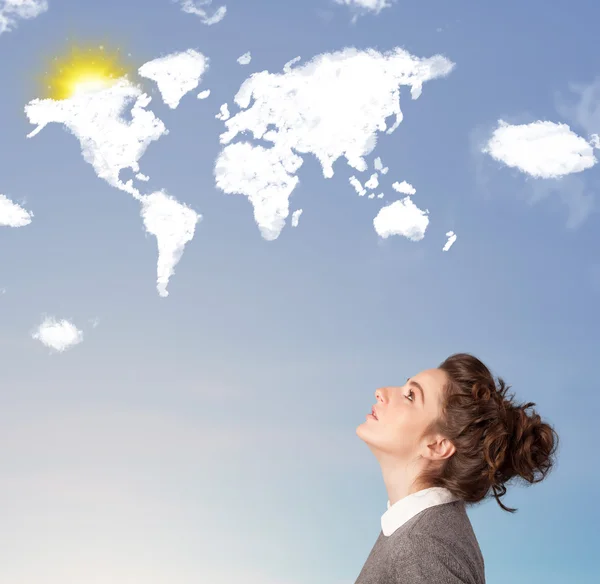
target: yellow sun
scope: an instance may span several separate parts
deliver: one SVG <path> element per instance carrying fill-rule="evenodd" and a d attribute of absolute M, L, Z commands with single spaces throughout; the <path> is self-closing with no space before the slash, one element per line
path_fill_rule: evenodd
<path fill-rule="evenodd" d="M 45 76 L 45 83 L 47 90 L 47 96 L 55 100 L 62 100 L 84 92 L 95 91 L 109 87 L 119 79 L 131 73 L 131 68 L 124 64 L 118 51 L 109 52 L 103 45 L 96 47 L 83 49 L 75 46 L 65 55 L 53 59 L 50 69 Z"/>

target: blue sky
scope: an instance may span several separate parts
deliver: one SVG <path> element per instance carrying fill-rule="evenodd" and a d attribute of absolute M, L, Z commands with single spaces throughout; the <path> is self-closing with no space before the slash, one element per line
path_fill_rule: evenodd
<path fill-rule="evenodd" d="M 0 193 L 34 213 L 30 225 L 0 228 L 0 347 L 0 515 L 1 581 L 13 584 L 244 582 L 248 584 L 346 584 L 354 582 L 380 530 L 387 497 L 377 462 L 354 432 L 374 402 L 375 389 L 436 365 L 453 352 L 473 352 L 511 385 L 518 401 L 534 401 L 541 416 L 555 425 L 561 439 L 557 469 L 540 485 L 510 487 L 504 503 L 520 510 L 511 516 L 491 499 L 468 511 L 485 557 L 487 582 L 590 583 L 596 570 L 592 546 L 599 520 L 594 426 L 599 404 L 596 364 L 600 277 L 596 167 L 555 179 L 535 178 L 480 152 L 501 119 L 514 125 L 545 121 L 566 124 L 583 140 L 600 131 L 595 35 L 599 9 L 590 1 L 477 4 L 459 1 L 397 2 L 377 14 L 359 14 L 328 0 L 227 2 L 225 18 L 210 27 L 169 0 L 94 2 L 49 0 L 47 11 L 1 34 Z M 243 81 L 255 71 L 281 72 L 285 63 L 299 55 L 302 60 L 348 47 L 386 51 L 399 47 L 420 58 L 441 54 L 456 65 L 447 77 L 427 81 L 417 101 L 403 85 L 399 96 L 404 119 L 393 134 L 380 133 L 366 172 L 359 174 L 339 158 L 327 180 L 316 158 L 306 154 L 289 210 L 303 209 L 297 228 L 287 223 L 275 241 L 262 238 L 248 200 L 218 190 L 213 173 L 224 125 L 215 116 L 224 102 L 230 104 Z M 138 201 L 100 179 L 83 159 L 77 138 L 55 123 L 33 137 L 24 106 L 38 96 L 46 58 L 63 53 L 73 42 L 121 48 L 136 66 L 171 53 L 193 49 L 209 57 L 210 66 L 197 89 L 184 96 L 176 110 L 166 106 L 150 80 L 143 87 L 153 99 L 149 107 L 169 130 L 139 160 L 151 188 L 165 190 L 202 216 L 163 297 L 156 293 L 156 239 L 144 231 Z M 380 238 L 372 224 L 380 208 L 401 197 L 390 185 L 403 179 L 415 186 L 414 204 L 429 211 L 427 231 L 419 242 L 400 235 Z M 31 336 L 46 316 L 69 320 L 83 332 L 83 341 L 63 352 L 52 351 Z M 368 179 L 376 155 L 390 171 L 380 182 L 384 200 L 359 198 L 347 181 L 352 174 Z M 453 247 L 443 253 L 449 230 L 458 235 Z M 251 63 L 242 67 L 235 60 L 249 50 Z M 205 88 L 212 94 L 201 102 L 194 96 Z"/>

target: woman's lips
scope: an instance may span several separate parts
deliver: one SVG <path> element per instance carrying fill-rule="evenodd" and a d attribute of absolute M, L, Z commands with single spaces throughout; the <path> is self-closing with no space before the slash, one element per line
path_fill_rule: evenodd
<path fill-rule="evenodd" d="M 373 407 L 371 413 L 367 415 L 367 419 L 369 416 L 371 417 L 375 420 L 379 420 L 378 419 L 375 412 L 374 408 Z"/>

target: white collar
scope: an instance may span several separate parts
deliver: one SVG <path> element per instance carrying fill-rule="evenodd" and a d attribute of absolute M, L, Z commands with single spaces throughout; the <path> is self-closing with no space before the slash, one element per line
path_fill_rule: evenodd
<path fill-rule="evenodd" d="M 431 487 L 411 494 L 401 499 L 391 506 L 389 500 L 387 502 L 387 510 L 381 518 L 381 523 L 382 531 L 385 536 L 389 536 L 413 517 L 422 511 L 430 507 L 437 505 L 451 502 L 459 499 L 447 489 L 442 487 Z"/>

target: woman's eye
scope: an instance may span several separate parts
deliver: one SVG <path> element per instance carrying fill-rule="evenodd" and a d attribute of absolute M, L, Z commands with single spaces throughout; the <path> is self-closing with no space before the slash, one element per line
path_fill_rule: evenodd
<path fill-rule="evenodd" d="M 413 390 L 409 390 L 408 395 L 409 396 L 404 396 L 410 401 L 414 401 L 414 394 Z"/>

